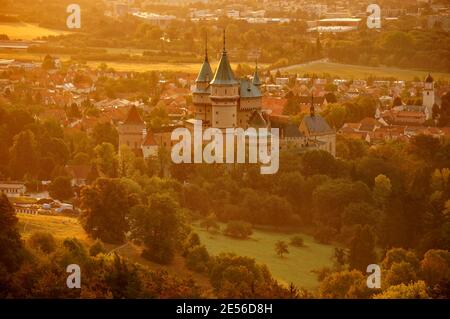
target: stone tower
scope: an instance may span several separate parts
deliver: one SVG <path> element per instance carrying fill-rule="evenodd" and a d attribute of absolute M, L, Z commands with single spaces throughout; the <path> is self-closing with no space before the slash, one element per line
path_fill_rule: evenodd
<path fill-rule="evenodd" d="M 208 58 L 207 43 L 207 39 L 206 37 L 205 50 L 205 58 L 199 73 L 197 77 L 195 87 L 193 91 L 193 102 L 195 109 L 195 119 L 202 120 L 205 125 L 210 126 L 211 124 L 211 105 L 210 94 L 211 92 L 210 83 L 213 78 L 213 74 Z"/>
<path fill-rule="evenodd" d="M 431 75 L 432 74 L 428 74 L 427 78 L 426 76 L 423 92 L 423 104 L 425 107 L 426 118 L 427 120 L 432 118 L 432 109 L 435 102 L 435 101 L 434 80 Z"/>
<path fill-rule="evenodd" d="M 138 155 L 142 154 L 141 147 L 143 141 L 143 137 L 145 132 L 146 126 L 139 113 L 135 105 L 133 105 L 129 111 L 126 119 L 123 123 L 119 125 L 118 129 L 119 133 L 119 145 L 126 145 L 133 151 Z"/>
<path fill-rule="evenodd" d="M 235 77 L 231 68 L 228 58 L 225 45 L 225 30 L 224 33 L 224 43 L 221 58 L 218 67 L 210 84 L 211 86 L 211 93 L 210 97 L 212 106 L 211 126 L 215 128 L 220 128 L 220 129 L 236 127 L 237 125 L 237 115 L 238 103 L 240 98 L 239 93 L 239 82 Z"/>

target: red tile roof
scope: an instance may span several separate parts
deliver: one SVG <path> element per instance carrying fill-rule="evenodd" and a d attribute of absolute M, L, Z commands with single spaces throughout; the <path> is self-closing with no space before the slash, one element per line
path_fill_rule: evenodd
<path fill-rule="evenodd" d="M 136 107 L 136 106 L 133 105 L 129 110 L 127 117 L 124 123 L 127 124 L 144 124 L 144 123 Z"/>
<path fill-rule="evenodd" d="M 159 145 L 156 142 L 156 141 L 152 132 L 148 132 L 146 136 L 145 140 L 142 145 L 145 146 L 150 146 Z"/>
<path fill-rule="evenodd" d="M 264 96 L 262 99 L 262 104 L 263 108 L 268 109 L 272 111 L 272 115 L 279 115 L 283 114 L 283 111 L 284 107 L 287 103 L 287 99 L 281 98 L 272 97 L 268 97 Z"/>

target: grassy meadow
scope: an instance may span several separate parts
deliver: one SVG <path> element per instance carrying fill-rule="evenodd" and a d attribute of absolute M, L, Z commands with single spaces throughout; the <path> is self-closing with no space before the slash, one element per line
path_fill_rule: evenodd
<path fill-rule="evenodd" d="M 211 233 L 200 227 L 195 227 L 195 231 L 199 234 L 201 241 L 207 248 L 210 254 L 218 254 L 224 252 L 232 252 L 238 255 L 247 256 L 255 258 L 257 262 L 266 264 L 276 279 L 285 284 L 292 282 L 297 286 L 307 288 L 308 290 L 317 288 L 318 282 L 315 274 L 310 271 L 321 268 L 326 266 L 330 266 L 332 262 L 331 258 L 334 251 L 334 247 L 317 243 L 311 236 L 299 233 L 286 234 L 286 233 L 258 230 L 254 230 L 253 235 L 248 239 L 244 240 L 231 238 L 220 233 Z M 281 240 L 289 243 L 290 239 L 296 235 L 300 235 L 304 241 L 304 247 L 296 247 L 289 245 L 289 253 L 282 258 L 277 255 L 274 248 L 276 242 Z"/>

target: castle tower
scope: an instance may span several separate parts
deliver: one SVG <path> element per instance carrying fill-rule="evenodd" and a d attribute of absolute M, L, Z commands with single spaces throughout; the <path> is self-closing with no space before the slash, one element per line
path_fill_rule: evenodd
<path fill-rule="evenodd" d="M 210 94 L 211 92 L 210 87 L 210 83 L 213 77 L 213 73 L 208 59 L 207 42 L 207 36 L 205 39 L 205 56 L 204 61 L 201 68 L 196 80 L 196 84 L 193 93 L 193 102 L 195 109 L 195 119 L 203 121 L 205 125 L 211 125 L 211 105 Z"/>
<path fill-rule="evenodd" d="M 210 97 L 212 105 L 211 127 L 221 128 L 237 127 L 237 111 L 239 99 L 239 82 L 235 78 L 229 62 L 225 46 L 225 30 L 224 32 L 224 37 L 223 50 L 219 64 L 214 76 L 210 84 L 211 86 L 211 93 Z"/>
<path fill-rule="evenodd" d="M 251 126 L 250 120 L 253 115 L 254 111 L 260 112 L 262 107 L 262 95 L 260 90 L 261 82 L 259 78 L 258 67 L 257 62 L 256 64 L 255 71 L 251 80 L 246 78 L 240 80 L 240 98 L 238 112 L 238 119 L 237 126 L 245 128 Z"/>
<path fill-rule="evenodd" d="M 261 85 L 262 84 L 259 77 L 258 68 L 258 61 L 256 61 L 255 71 L 253 75 L 252 83 L 253 85 L 258 87 L 258 89 Z"/>
<path fill-rule="evenodd" d="M 123 123 L 119 125 L 118 129 L 119 133 L 119 145 L 126 145 L 133 151 L 138 155 L 142 155 L 141 146 L 146 126 L 139 113 L 135 105 L 133 105 L 129 111 L 126 119 Z"/>
<path fill-rule="evenodd" d="M 423 92 L 423 104 L 425 107 L 425 111 L 427 120 L 432 118 L 432 109 L 435 102 L 435 101 L 434 80 L 431 75 L 432 74 L 428 74 L 427 78 L 426 76 Z"/>

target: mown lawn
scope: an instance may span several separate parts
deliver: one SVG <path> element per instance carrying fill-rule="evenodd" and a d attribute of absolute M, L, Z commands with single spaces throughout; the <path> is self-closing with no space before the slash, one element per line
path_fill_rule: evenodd
<path fill-rule="evenodd" d="M 285 71 L 291 73 L 297 73 L 301 76 L 305 73 L 314 73 L 318 74 L 327 73 L 333 76 L 338 76 L 344 79 L 364 79 L 371 75 L 378 77 L 393 77 L 402 80 L 410 81 L 417 77 L 421 79 L 425 78 L 428 72 L 424 70 L 419 70 L 403 69 L 391 67 L 373 67 L 358 65 L 353 65 L 336 63 L 320 61 L 321 62 L 313 62 L 295 66 L 289 66 L 281 69 L 281 71 Z M 445 73 L 431 72 L 435 80 L 439 80 L 440 79 L 450 81 L 450 73 Z"/>
<path fill-rule="evenodd" d="M 200 227 L 195 227 L 195 231 L 199 234 L 201 241 L 207 248 L 210 254 L 218 254 L 222 252 L 232 252 L 238 255 L 247 256 L 255 258 L 257 262 L 262 263 L 267 265 L 274 276 L 281 282 L 285 284 L 292 282 L 299 287 L 303 287 L 309 289 L 313 289 L 317 288 L 318 282 L 315 274 L 310 271 L 321 268 L 325 266 L 330 266 L 332 262 L 331 258 L 334 251 L 334 246 L 318 244 L 311 236 L 303 234 L 289 234 L 269 231 L 255 230 L 250 239 L 245 240 L 235 239 L 225 236 L 220 233 L 213 234 Z M 276 255 L 274 247 L 277 241 L 282 240 L 288 243 L 293 235 L 300 235 L 304 240 L 305 247 L 294 247 L 289 245 L 289 254 L 282 258 Z"/>

